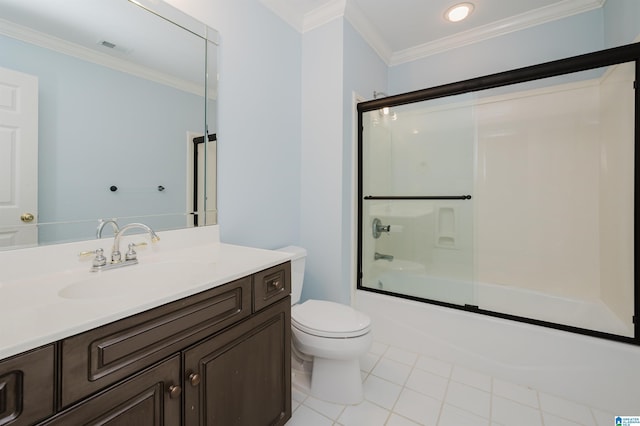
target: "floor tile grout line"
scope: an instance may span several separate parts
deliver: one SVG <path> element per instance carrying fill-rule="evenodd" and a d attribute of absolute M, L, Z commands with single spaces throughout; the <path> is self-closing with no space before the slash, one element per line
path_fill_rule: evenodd
<path fill-rule="evenodd" d="M 389 414 L 385 423 L 385 426 L 393 414 L 400 416 L 408 420 L 414 421 L 405 416 L 395 412 L 395 408 L 403 392 L 406 388 L 406 383 L 411 375 L 411 371 L 413 371 L 413 366 L 407 376 L 407 377 L 401 385 L 380 377 L 373 374 L 373 368 L 371 373 L 376 377 L 387 382 L 400 386 L 400 391 L 394 401 L 389 410 Z M 416 359 L 413 364 L 415 365 L 419 357 L 419 354 L 417 354 Z M 382 354 L 380 361 L 384 356 Z M 387 347 L 389 348 L 392 346 L 390 345 Z"/>
<path fill-rule="evenodd" d="M 338 416 L 334 419 L 330 418 L 330 417 L 314 408 L 304 404 L 305 407 L 324 417 L 325 418 L 329 419 L 332 423 L 338 422 L 338 420 L 340 417 L 344 412 L 346 408 L 346 406 L 343 407 Z M 340 404 L 335 404 L 338 405 L 342 405 Z M 305 400 L 308 399 L 307 397 Z"/>
<path fill-rule="evenodd" d="M 443 402 L 443 410 L 446 403 L 449 389 L 451 382 L 468 387 L 474 389 L 478 391 L 484 392 L 489 394 L 489 416 L 487 417 L 474 412 L 466 408 L 455 405 L 450 405 L 458 410 L 462 411 L 471 415 L 476 416 L 488 421 L 490 425 L 494 423 L 496 424 L 492 418 L 493 416 L 492 410 L 493 404 L 493 385 L 494 377 L 484 374 L 490 378 L 490 383 L 489 392 L 485 389 L 454 379 L 453 375 L 456 364 L 452 364 L 452 367 L 450 371 L 449 378 L 445 395 Z"/>
<path fill-rule="evenodd" d="M 415 369 L 420 370 L 418 371 L 429 373 L 441 378 L 451 379 L 450 378 L 451 374 L 451 370 L 446 376 L 435 372 L 434 371 L 423 368 L 422 368 L 416 364 Z"/>
<path fill-rule="evenodd" d="M 518 404 L 526 407 L 541 411 L 541 405 L 538 397 L 538 393 L 537 389 L 527 385 L 523 385 L 518 383 L 506 382 L 505 380 L 498 378 L 492 377 L 492 381 L 497 379 L 497 380 L 505 382 L 531 391 L 535 393 L 536 397 L 535 397 L 537 404 L 535 406 L 512 397 L 509 395 L 492 393 L 495 397 L 507 400 Z"/>
<path fill-rule="evenodd" d="M 440 423 L 444 409 L 446 397 L 448 390 L 450 382 L 450 380 L 448 380 L 446 385 L 444 397 L 440 404 L 440 407 L 438 415 L 436 422 L 436 425 L 440 425 Z"/>
<path fill-rule="evenodd" d="M 425 354 L 418 353 L 378 341 L 383 350 L 379 354 L 369 353 L 376 358 L 369 371 L 360 370 L 363 376 L 363 382 L 372 376 L 379 380 L 400 387 L 400 392 L 389 409 L 371 400 L 364 398 L 368 403 L 386 411 L 384 425 L 388 423 L 394 415 L 410 421 L 415 421 L 395 411 L 399 400 L 404 391 L 409 390 L 439 401 L 437 424 L 441 422 L 451 387 L 452 382 L 482 391 L 487 392 L 486 387 L 475 386 L 469 383 L 479 383 L 473 380 L 468 383 L 458 379 L 454 379 L 454 373 L 457 367 L 465 369 L 472 373 L 476 371 L 453 363 L 431 357 Z M 505 395 L 496 395 L 496 377 L 479 372 L 489 378 L 489 416 L 487 420 L 492 424 L 496 424 L 494 419 L 495 415 L 495 398 L 499 397 L 523 407 L 537 410 L 542 426 L 546 424 L 542 402 L 542 393 L 536 388 L 517 383 L 505 382 L 535 392 L 536 408 L 523 400 Z M 442 399 L 433 396 L 407 386 L 410 378 L 415 371 L 425 372 L 446 379 L 446 385 Z M 372 371 L 384 360 L 389 360 L 409 368 L 408 375 L 403 379 L 401 384 L 376 375 Z M 302 405 L 332 422 L 336 426 L 341 425 L 338 419 L 343 415 L 348 406 L 343 405 L 335 420 L 304 403 L 310 398 L 307 393 L 299 389 L 299 395 L 305 397 L 300 401 L 296 401 L 297 407 L 292 413 L 297 411 Z M 420 368 L 419 363 L 421 358 L 431 359 L 449 366 L 448 376 L 436 373 L 431 369 Z M 599 426 L 596 408 L 588 404 L 566 399 L 555 395 L 550 396 L 584 407 L 588 410 L 589 423 Z M 414 355 L 413 361 L 409 364 L 386 356 L 392 348 Z M 560 419 L 580 424 L 575 418 L 549 412 Z M 456 408 L 470 414 L 479 415 L 464 408 L 456 406 Z M 607 410 L 597 409 L 604 413 L 608 413 Z M 401 354 L 398 358 L 402 358 Z"/>
<path fill-rule="evenodd" d="M 387 421 L 387 423 L 390 419 L 391 415 L 395 415 L 413 423 L 415 423 L 422 426 L 426 426 L 424 425 L 426 424 L 417 422 L 415 420 L 410 418 L 406 416 L 395 412 L 391 412 Z M 386 423 L 385 424 L 386 426 Z"/>
<path fill-rule="evenodd" d="M 466 386 L 482 391 L 491 393 L 491 385 L 489 391 L 473 384 L 467 383 L 457 379 L 453 378 L 453 372 L 454 368 L 456 365 L 454 364 L 452 368 L 451 376 L 451 380 L 456 383 L 465 385 Z M 489 377 L 491 384 L 493 381 L 493 376 L 491 376 L 487 374 L 475 371 L 462 366 L 457 366 L 465 370 L 485 376 Z"/>
<path fill-rule="evenodd" d="M 370 400 L 365 397 L 363 400 L 368 402 L 378 407 L 390 412 L 390 414 L 394 414 L 392 413 L 398 414 L 393 411 L 393 409 L 397 403 L 399 399 L 400 394 L 402 393 L 402 388 L 403 390 L 405 386 L 399 385 L 388 380 L 372 374 L 375 377 L 380 380 L 382 380 L 390 384 L 401 387 L 400 393 L 399 394 L 392 405 L 392 408 L 388 408 L 383 406 L 379 404 L 374 401 Z"/>
<path fill-rule="evenodd" d="M 441 402 L 440 410 L 436 424 L 436 425 L 440 425 L 440 423 L 442 415 L 448 394 L 450 385 L 452 380 L 453 372 L 455 364 L 451 363 L 447 363 L 450 365 L 449 372 L 447 377 L 447 382 L 445 390 L 443 397 L 443 399 Z"/>
<path fill-rule="evenodd" d="M 542 402 L 540 398 L 540 394 L 536 389 L 536 395 L 538 402 L 539 412 L 541 423 L 542 426 L 545 426 L 545 422 L 542 407 Z"/>

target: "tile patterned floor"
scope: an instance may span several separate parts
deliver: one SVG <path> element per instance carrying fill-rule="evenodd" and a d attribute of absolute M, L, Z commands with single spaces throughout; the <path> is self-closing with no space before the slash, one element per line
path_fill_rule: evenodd
<path fill-rule="evenodd" d="M 380 342 L 374 342 L 370 352 L 361 359 L 361 367 L 364 383 L 365 400 L 361 404 L 345 406 L 329 403 L 311 397 L 298 388 L 293 389 L 293 414 L 287 426 L 466 426 L 614 426 L 614 414 L 562 399 L 536 390 L 500 380 L 462 367 L 390 346 Z"/>

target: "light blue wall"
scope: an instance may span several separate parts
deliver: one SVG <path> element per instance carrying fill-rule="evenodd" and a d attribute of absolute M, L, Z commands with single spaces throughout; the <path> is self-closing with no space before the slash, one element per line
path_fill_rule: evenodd
<path fill-rule="evenodd" d="M 638 40 L 640 33 L 640 1 L 636 0 L 608 0 L 604 5 L 604 33 L 605 47 L 613 47 L 631 43 Z"/>
<path fill-rule="evenodd" d="M 354 232 L 352 210 L 354 195 L 352 190 L 355 135 L 353 93 L 369 99 L 374 90 L 382 90 L 386 85 L 387 66 L 344 18 L 337 18 L 322 26 L 303 34 L 302 157 L 301 238 L 300 243 L 308 252 L 303 299 L 314 298 L 349 303 L 351 290 L 355 282 L 355 273 L 353 269 Z"/>
<path fill-rule="evenodd" d="M 302 140 L 301 175 L 302 189 L 300 215 L 301 219 L 301 236 L 300 243 L 308 251 L 302 299 L 314 298 L 348 302 L 348 287 L 344 286 L 341 280 L 342 249 L 341 245 L 343 204 L 341 195 L 343 179 L 342 131 L 343 127 L 342 99 L 343 87 L 343 33 L 342 18 L 337 18 L 326 24 L 303 34 L 302 81 Z"/>
<path fill-rule="evenodd" d="M 273 248 L 299 242 L 300 223 L 301 135 L 301 51 L 302 35 L 255 0 L 196 0 L 190 1 L 168 0 L 174 5 L 220 32 L 220 62 L 218 156 L 218 202 L 221 237 L 223 242 L 266 248 Z"/>
<path fill-rule="evenodd" d="M 397 94 L 495 73 L 599 50 L 604 48 L 603 17 L 602 8 L 587 12 L 468 45 L 414 61 L 391 67 L 389 71 L 389 94 Z"/>

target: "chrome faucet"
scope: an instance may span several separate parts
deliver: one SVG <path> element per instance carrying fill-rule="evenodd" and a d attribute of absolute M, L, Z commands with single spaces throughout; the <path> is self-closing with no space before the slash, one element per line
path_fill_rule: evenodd
<path fill-rule="evenodd" d="M 374 218 L 372 224 L 372 229 L 373 237 L 377 239 L 378 238 L 380 237 L 382 232 L 386 232 L 386 233 L 390 232 L 390 225 L 382 225 L 382 223 L 380 219 L 376 218 Z"/>
<path fill-rule="evenodd" d="M 130 265 L 134 265 L 138 263 L 135 247 L 146 245 L 146 242 L 136 243 L 130 243 L 123 262 L 120 250 L 120 239 L 124 233 L 131 229 L 139 228 L 145 231 L 149 234 L 151 241 L 154 243 L 160 240 L 156 233 L 147 225 L 140 223 L 129 223 L 120 229 L 114 219 L 104 221 L 101 220 L 97 230 L 97 237 L 100 238 L 102 229 L 107 223 L 111 223 L 114 228 L 114 239 L 111 256 L 111 261 L 107 263 L 107 260 L 103 253 L 103 248 L 90 251 L 84 251 L 79 254 L 80 257 L 89 256 L 95 256 L 92 263 L 91 272 L 103 271 Z"/>
<path fill-rule="evenodd" d="M 111 255 L 111 263 L 116 264 L 121 263 L 120 240 L 124 233 L 131 229 L 142 229 L 148 233 L 152 243 L 154 243 L 160 240 L 160 239 L 150 227 L 141 223 L 131 223 L 122 227 L 115 235 Z M 130 245 L 125 261 L 134 261 L 137 263 L 133 249 L 134 245 Z"/>
<path fill-rule="evenodd" d="M 381 259 L 391 261 L 394 259 L 394 256 L 392 255 L 383 254 L 376 252 L 374 254 L 374 260 L 379 260 Z"/>
<path fill-rule="evenodd" d="M 100 218 L 98 226 L 96 230 L 96 238 L 98 239 L 102 238 L 102 235 L 103 229 L 107 224 L 111 224 L 113 229 L 114 235 L 115 235 L 120 231 L 119 227 L 115 218 L 111 219 L 109 219 L 105 220 Z"/>

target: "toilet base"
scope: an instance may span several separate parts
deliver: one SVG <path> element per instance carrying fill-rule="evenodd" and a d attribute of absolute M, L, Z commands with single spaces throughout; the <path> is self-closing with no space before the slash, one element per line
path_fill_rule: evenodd
<path fill-rule="evenodd" d="M 364 398 L 362 381 L 360 369 L 359 359 L 339 360 L 314 357 L 312 370 L 310 391 L 311 395 L 319 399 L 329 402 L 348 405 L 354 405 L 360 403 Z"/>

